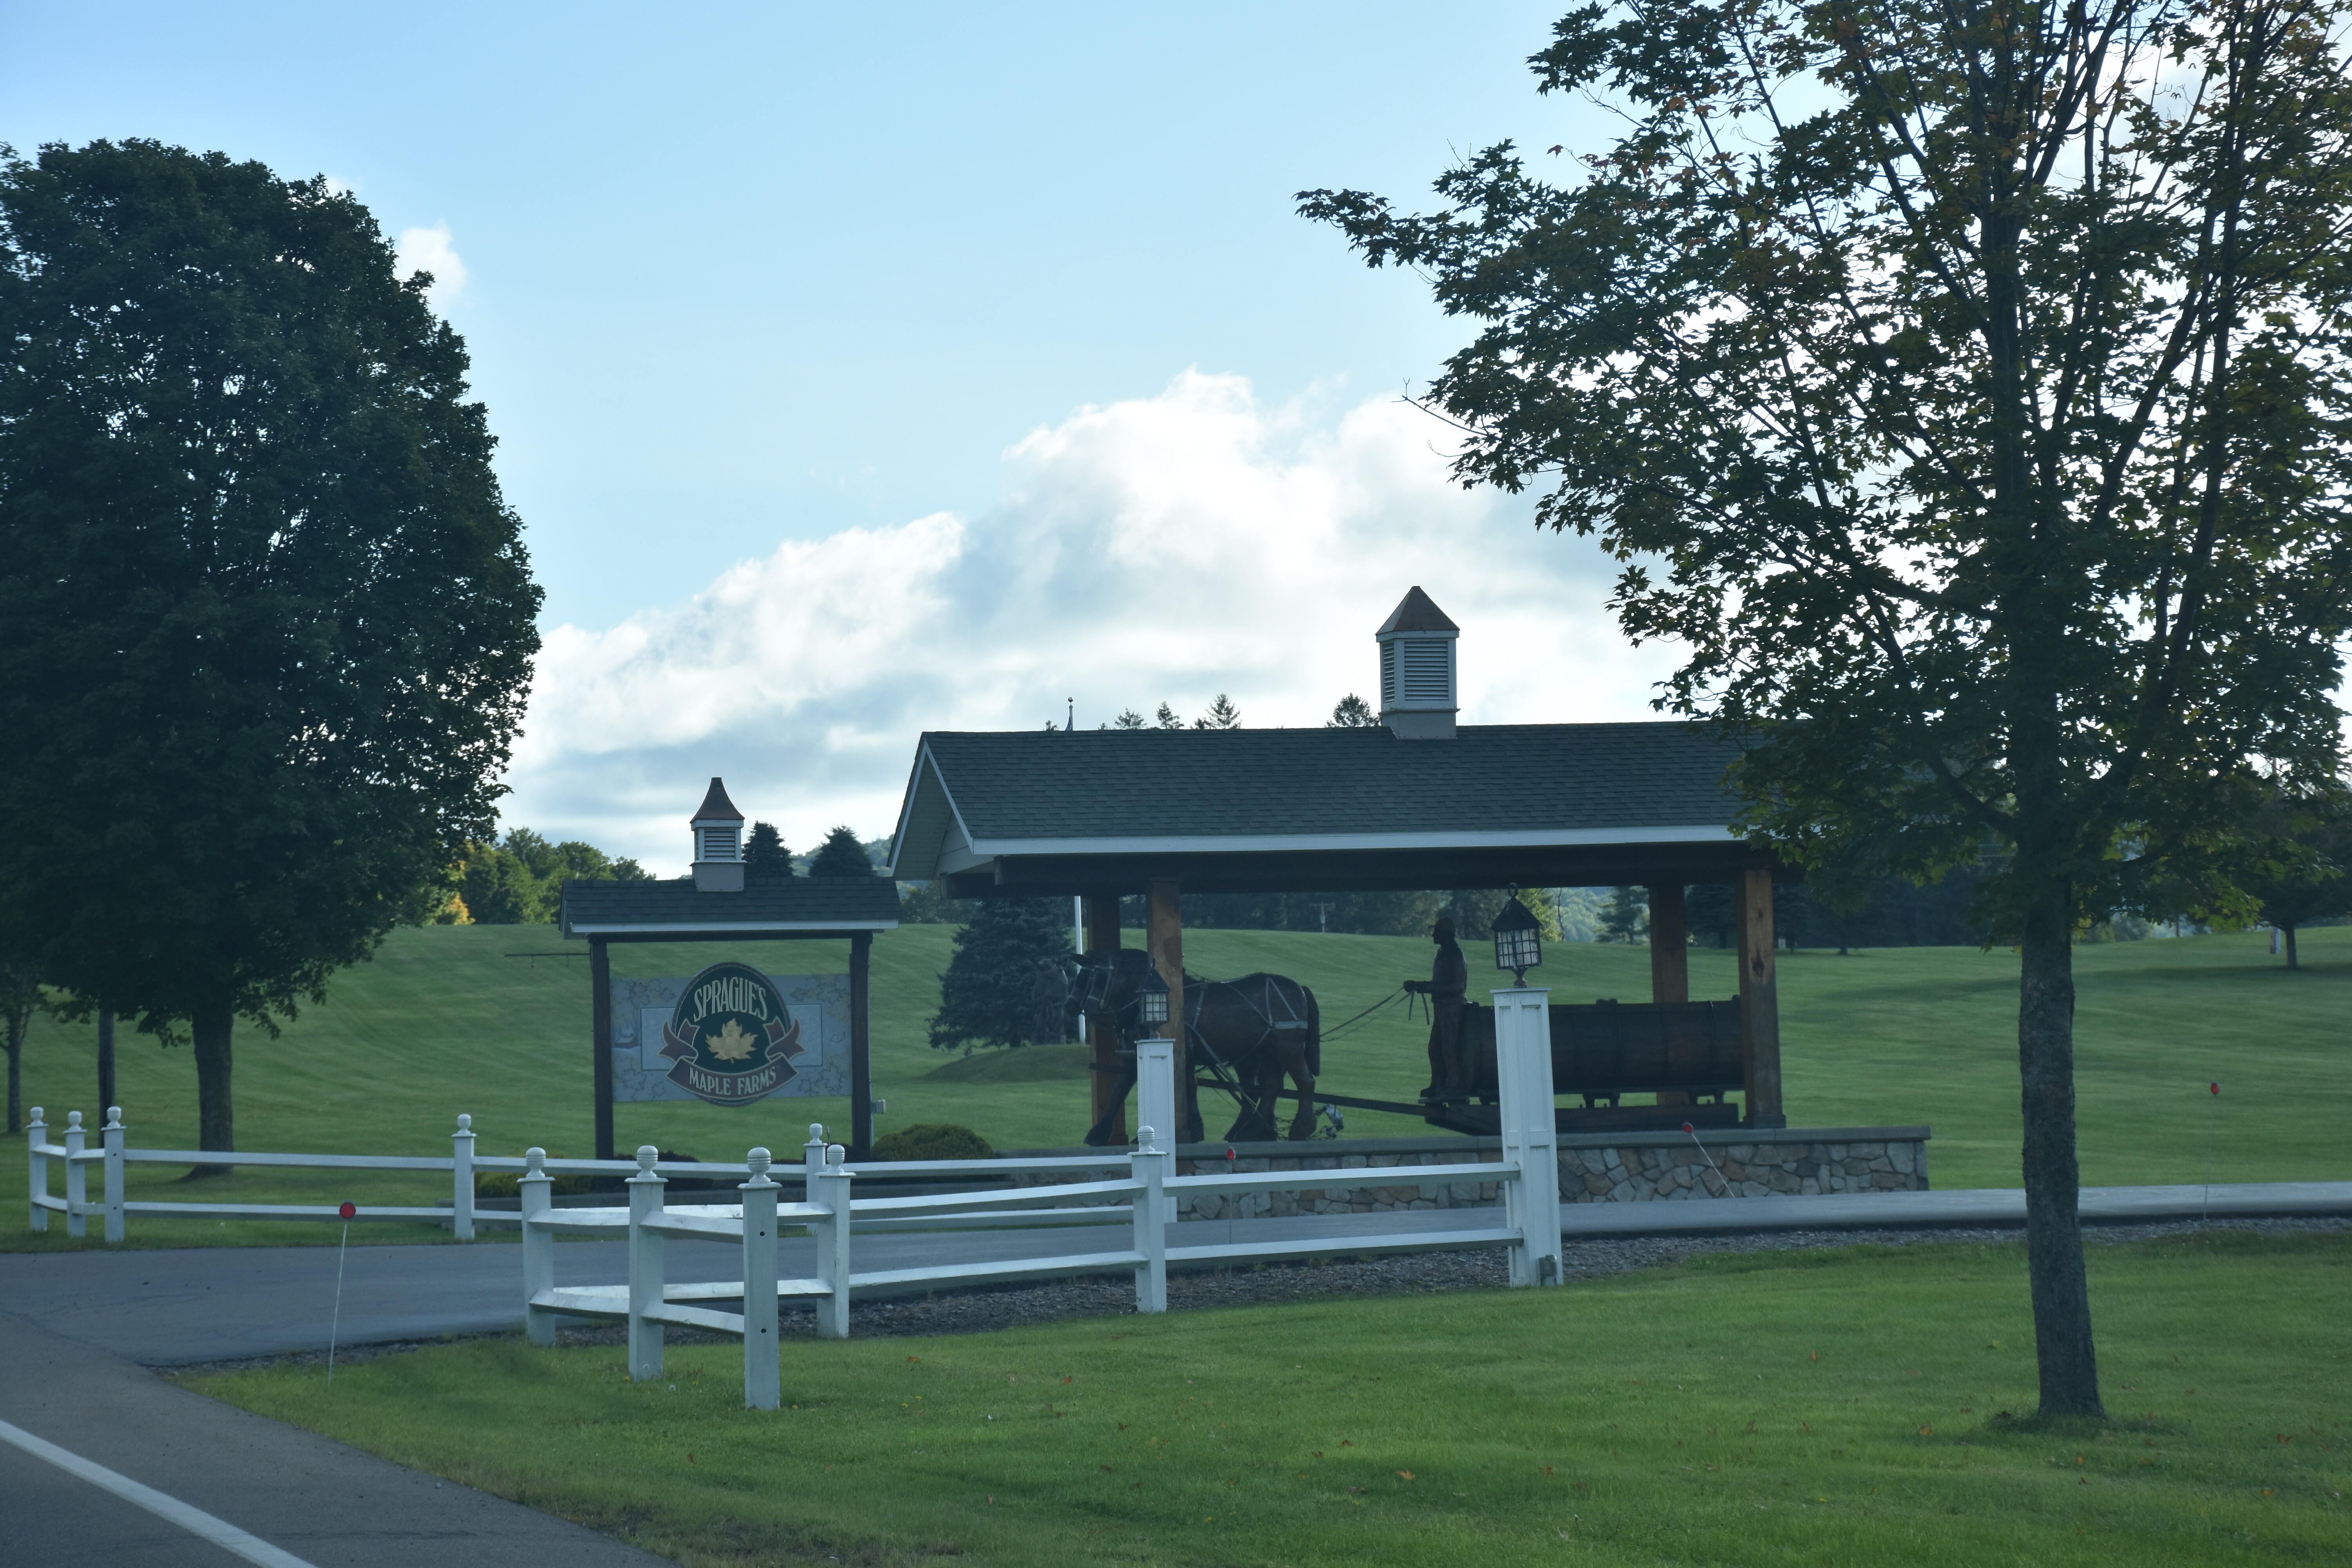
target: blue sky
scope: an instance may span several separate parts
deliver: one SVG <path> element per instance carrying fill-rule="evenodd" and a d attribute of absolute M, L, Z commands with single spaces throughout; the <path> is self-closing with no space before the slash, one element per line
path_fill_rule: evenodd
<path fill-rule="evenodd" d="M 919 730 L 1041 723 L 1076 696 L 1083 722 L 1166 699 L 1189 712 L 1229 690 L 1250 723 L 1316 723 L 1339 694 L 1369 685 L 1371 629 L 1414 581 L 1463 620 L 1469 719 L 1636 717 L 1664 658 L 1626 649 L 1601 616 L 1607 571 L 1589 546 L 1534 537 L 1523 505 L 1445 483 L 1443 429 L 1396 403 L 1465 339 L 1410 275 L 1365 269 L 1334 235 L 1292 216 L 1296 190 L 1347 184 L 1418 203 L 1452 157 L 1496 141 L 1592 147 L 1609 128 L 1590 105 L 1537 97 L 1523 60 L 1547 40 L 1553 5 L 709 7 L 17 4 L 0 9 L 0 138 L 17 147 L 140 134 L 332 177 L 356 190 L 410 260 L 440 273 L 439 305 L 467 340 L 547 598 L 548 645 L 509 818 L 682 868 L 685 816 L 712 772 L 803 847 L 835 821 L 884 833 Z"/>

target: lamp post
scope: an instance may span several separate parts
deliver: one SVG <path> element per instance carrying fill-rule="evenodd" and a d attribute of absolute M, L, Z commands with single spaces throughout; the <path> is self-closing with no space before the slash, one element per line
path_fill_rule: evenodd
<path fill-rule="evenodd" d="M 1169 1022 L 1171 988 L 1154 966 L 1147 965 L 1144 976 L 1137 987 L 1140 1023 L 1155 1034 L 1161 1032 Z"/>
<path fill-rule="evenodd" d="M 1509 900 L 1492 923 L 1496 968 L 1514 971 L 1516 985 L 1524 989 L 1526 970 L 1541 965 L 1541 934 L 1539 923 L 1517 897 L 1517 889 L 1515 884 L 1509 888 Z"/>

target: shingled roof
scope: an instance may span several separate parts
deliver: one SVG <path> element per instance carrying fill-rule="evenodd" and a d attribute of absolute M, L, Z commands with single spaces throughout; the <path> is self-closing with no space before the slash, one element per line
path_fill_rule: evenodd
<path fill-rule="evenodd" d="M 922 736 L 894 842 L 893 876 L 910 880 L 946 877 L 956 893 L 1083 891 L 1156 874 L 1181 876 L 1189 889 L 1460 886 L 1545 874 L 1591 875 L 1671 863 L 1726 877 L 1758 858 L 1729 828 L 1738 805 L 1722 783 L 1733 748 L 1687 723 L 1644 723 L 1465 726 L 1450 740 L 1402 740 L 1384 726 L 1286 730 L 932 732 Z"/>
<path fill-rule="evenodd" d="M 700 891 L 691 879 L 625 881 L 570 879 L 563 884 L 562 928 L 564 937 L 651 936 L 666 932 L 791 933 L 872 931 L 896 927 L 899 906 L 894 881 L 878 878 L 800 878 L 750 886 L 740 891 Z"/>

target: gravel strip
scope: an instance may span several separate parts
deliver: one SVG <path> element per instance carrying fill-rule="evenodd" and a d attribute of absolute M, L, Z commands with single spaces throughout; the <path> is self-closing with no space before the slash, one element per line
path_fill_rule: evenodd
<path fill-rule="evenodd" d="M 1368 1258 L 1270 1263 L 1237 1269 L 1172 1274 L 1168 1285 L 1170 1310 L 1272 1304 L 1328 1297 L 1424 1294 L 1501 1288 L 1508 1282 L 1506 1250 L 1497 1247 Z M 1133 1284 L 1125 1277 L 1040 1281 L 944 1290 L 920 1297 L 858 1301 L 853 1315 L 854 1332 L 860 1338 L 973 1333 L 1072 1320 L 1132 1314 Z M 1791 1231 L 1741 1235 L 1671 1236 L 1567 1242 L 1563 1272 L 1568 1279 L 1593 1279 L 1675 1264 L 1699 1255 L 1849 1247 L 2011 1243 L 2022 1237 L 2021 1226 Z M 2352 1231 L 2352 1216 L 2179 1221 L 2086 1226 L 2085 1237 L 2095 1246 L 2214 1232 L 2276 1235 Z M 183 1374 L 251 1369 L 257 1366 L 324 1364 L 325 1352 L 191 1364 L 174 1370 Z M 448 1342 L 425 1340 L 345 1347 L 336 1353 L 339 1366 Z M 625 1326 L 600 1324 L 560 1331 L 563 1346 L 625 1344 Z M 787 1306 L 780 1320 L 780 1338 L 814 1338 L 814 1310 Z M 731 1336 L 672 1327 L 665 1334 L 668 1344 L 732 1342 Z"/>

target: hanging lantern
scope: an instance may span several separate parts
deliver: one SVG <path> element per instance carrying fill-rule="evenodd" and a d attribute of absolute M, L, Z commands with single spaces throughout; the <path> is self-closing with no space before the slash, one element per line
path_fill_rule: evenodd
<path fill-rule="evenodd" d="M 1164 1027 L 1169 1023 L 1171 989 L 1153 965 L 1148 965 L 1143 978 L 1137 987 L 1140 1023 L 1147 1028 L 1156 1031 Z"/>
<path fill-rule="evenodd" d="M 1512 885 L 1508 900 L 1492 922 L 1496 968 L 1514 971 L 1516 984 L 1524 986 L 1525 971 L 1540 965 L 1541 932 L 1539 923 L 1517 897 L 1517 885 Z"/>

